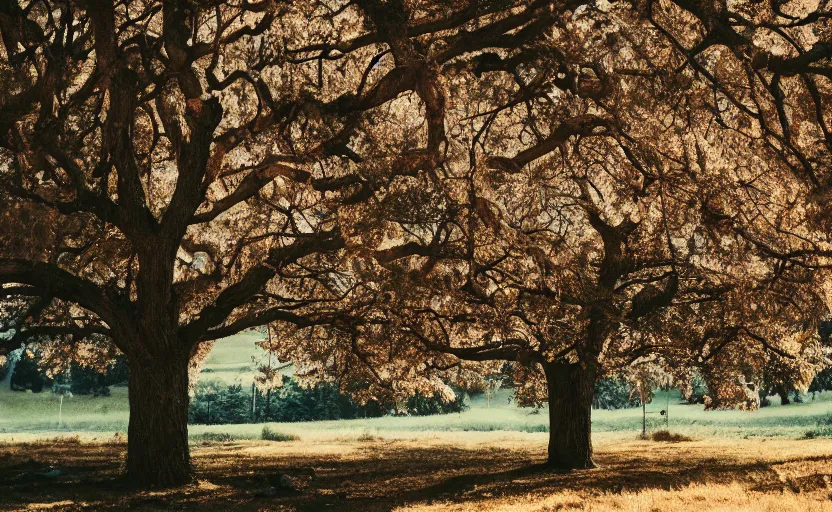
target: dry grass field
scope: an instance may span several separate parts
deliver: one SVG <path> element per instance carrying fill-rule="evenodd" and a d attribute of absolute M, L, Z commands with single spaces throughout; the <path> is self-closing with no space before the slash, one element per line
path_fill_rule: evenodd
<path fill-rule="evenodd" d="M 538 466 L 545 458 L 546 434 L 493 432 L 394 433 L 390 436 L 335 437 L 322 431 L 293 442 L 241 441 L 223 443 L 201 442 L 192 446 L 199 482 L 179 490 L 135 493 L 118 479 L 126 446 L 121 439 L 104 439 L 93 434 L 55 439 L 5 435 L 0 446 L 0 510 L 217 510 L 450 512 L 489 510 L 507 512 L 604 511 L 832 511 L 832 440 L 707 438 L 675 443 L 635 440 L 630 433 L 607 433 L 595 435 L 598 469 L 569 473 L 553 473 Z M 258 497 L 282 473 L 307 481 L 312 468 L 315 477 L 302 492 L 281 491 Z M 37 475 L 58 468 L 60 476 L 49 478 Z"/>
<path fill-rule="evenodd" d="M 125 387 L 113 387 L 111 396 L 100 398 L 78 396 L 63 400 L 63 424 L 57 425 L 58 397 L 50 393 L 14 393 L 0 386 L 0 510 L 214 510 L 458 512 L 488 511 L 509 512 L 602 511 L 636 512 L 713 511 L 832 511 L 832 393 L 824 393 L 801 404 L 775 405 L 756 411 L 703 411 L 701 405 L 681 405 L 676 390 L 669 396 L 661 391 L 647 408 L 650 432 L 665 428 L 693 439 L 685 442 L 640 441 L 641 409 L 593 410 L 598 469 L 564 475 L 544 470 L 547 412 L 518 408 L 510 399 L 512 390 L 502 389 L 488 404 L 482 395 L 473 399 L 469 410 L 458 414 L 270 424 L 271 430 L 300 440 L 284 442 L 261 441 L 262 424 L 220 425 L 191 425 L 190 430 L 198 483 L 180 490 L 136 493 L 119 478 L 126 449 L 124 435 L 129 411 Z M 251 339 L 238 338 L 225 350 L 213 351 L 202 378 L 218 378 L 226 382 L 251 382 Z M 265 492 L 284 474 L 307 480 L 311 469 L 316 475 L 303 492 Z M 669 426 L 658 412 L 668 407 L 671 412 Z"/>

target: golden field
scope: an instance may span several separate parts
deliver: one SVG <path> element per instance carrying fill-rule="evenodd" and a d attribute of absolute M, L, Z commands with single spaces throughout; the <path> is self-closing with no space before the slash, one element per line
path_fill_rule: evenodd
<path fill-rule="evenodd" d="M 675 443 L 636 440 L 631 433 L 603 433 L 595 435 L 597 469 L 568 473 L 553 473 L 539 465 L 545 460 L 546 433 L 463 432 L 367 434 L 314 432 L 298 441 L 282 442 L 255 441 L 197 442 L 191 445 L 199 482 L 178 490 L 135 493 L 118 478 L 126 448 L 123 439 L 96 434 L 49 439 L 30 435 L 0 436 L 0 510 L 165 510 L 386 511 L 409 512 L 492 511 L 507 512 L 600 511 L 832 511 L 832 439 L 805 440 L 765 438 L 750 439 L 706 437 Z M 308 475 L 312 467 L 315 477 L 303 492 L 281 492 L 265 497 L 258 496 L 278 474 Z M 31 478 L 37 468 L 59 469 L 59 477 L 39 480 Z"/>

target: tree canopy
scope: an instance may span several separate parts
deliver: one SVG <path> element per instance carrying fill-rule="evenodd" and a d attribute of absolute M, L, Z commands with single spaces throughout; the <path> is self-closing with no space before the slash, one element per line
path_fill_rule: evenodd
<path fill-rule="evenodd" d="M 131 413 L 127 471 L 142 486 L 183 483 L 191 477 L 187 443 L 188 366 L 211 342 L 248 328 L 273 322 L 283 336 L 280 350 L 302 364 L 306 376 L 357 378 L 377 384 L 363 393 L 432 395 L 452 380 L 474 379 L 506 360 L 513 362 L 528 393 L 546 380 L 553 423 L 550 460 L 563 467 L 590 466 L 589 410 L 595 378 L 637 360 L 657 361 L 680 374 L 700 366 L 720 402 L 735 402 L 753 373 L 775 356 L 803 376 L 823 357 L 814 326 L 828 308 L 828 228 L 830 55 L 829 2 L 739 3 L 465 0 L 244 1 L 152 0 L 61 2 L 6 2 L 0 9 L 3 83 L 0 89 L 0 260 L 2 351 L 33 341 L 51 345 L 62 357 L 89 358 L 115 347 L 129 360 Z M 581 447 L 557 444 L 580 437 Z"/>

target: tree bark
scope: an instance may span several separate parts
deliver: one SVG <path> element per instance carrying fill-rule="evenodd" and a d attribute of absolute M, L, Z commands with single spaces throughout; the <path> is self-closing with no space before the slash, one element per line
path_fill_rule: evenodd
<path fill-rule="evenodd" d="M 781 401 L 781 405 L 788 405 L 791 403 L 787 391 L 783 385 L 777 385 L 775 388 L 776 393 L 779 395 Z"/>
<path fill-rule="evenodd" d="M 161 488 L 186 484 L 192 481 L 193 475 L 188 446 L 188 357 L 178 354 L 165 353 L 142 361 L 130 361 L 129 393 L 130 413 L 128 433 L 127 476 L 131 484 L 144 488 Z"/>
<path fill-rule="evenodd" d="M 596 377 L 595 370 L 584 365 L 555 362 L 543 364 L 547 381 L 550 423 L 548 453 L 548 465 L 554 468 L 565 470 L 594 468 L 591 434 L 591 408 Z"/>

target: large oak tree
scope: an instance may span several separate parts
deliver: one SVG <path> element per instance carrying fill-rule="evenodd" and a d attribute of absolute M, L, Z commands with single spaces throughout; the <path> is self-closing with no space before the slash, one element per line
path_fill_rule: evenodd
<path fill-rule="evenodd" d="M 374 393 L 396 396 L 441 390 L 448 381 L 465 382 L 496 370 L 506 360 L 517 365 L 521 392 L 548 400 L 550 417 L 549 464 L 562 468 L 592 468 L 590 410 L 595 379 L 636 362 L 659 361 L 680 378 L 700 370 L 709 378 L 713 407 L 756 404 L 755 383 L 773 359 L 805 380 L 824 358 L 814 325 L 829 309 L 817 263 L 790 264 L 775 247 L 790 247 L 799 242 L 822 248 L 826 235 L 806 222 L 807 191 L 760 136 L 757 144 L 726 122 L 725 99 L 714 99 L 714 83 L 666 31 L 658 28 L 649 7 L 614 4 L 554 12 L 554 33 L 518 46 L 478 55 L 475 65 L 460 65 L 454 104 L 445 173 L 416 195 L 405 191 L 391 197 L 375 218 L 384 235 L 422 249 L 409 257 L 369 263 L 346 282 L 363 284 L 351 303 L 361 315 L 322 327 L 289 329 L 282 356 L 296 359 L 307 377 L 375 382 Z M 819 257 L 825 254 L 798 252 L 795 256 Z M 679 26 L 680 32 L 691 37 L 689 27 Z"/>
<path fill-rule="evenodd" d="M 80 2 L 4 2 L 0 8 L 3 83 L 0 90 L 0 230 L 0 280 L 3 284 L 3 351 L 47 339 L 83 353 L 96 344 L 112 342 L 127 357 L 131 370 L 127 473 L 133 482 L 145 486 L 180 484 L 192 478 L 187 439 L 188 361 L 205 343 L 257 325 L 279 320 L 305 325 L 334 320 L 303 313 L 312 303 L 337 301 L 351 291 L 340 286 L 351 264 L 349 253 L 360 247 L 386 261 L 422 251 L 411 245 L 379 248 L 379 240 L 362 239 L 360 208 L 400 178 L 433 176 L 443 163 L 447 95 L 439 73 L 450 60 L 489 46 L 515 46 L 549 27 L 550 2 L 519 3 L 491 2 L 420 3 L 412 14 L 401 2 L 366 1 L 340 5 L 318 2 L 99 1 Z M 440 55 L 424 51 L 429 44 L 444 47 Z"/>
<path fill-rule="evenodd" d="M 697 344 L 675 343 L 669 357 L 714 359 L 712 347 L 756 346 L 793 357 L 774 340 L 749 328 L 758 311 L 778 314 L 781 332 L 793 332 L 796 317 L 815 315 L 814 296 L 793 293 L 811 268 L 775 264 L 783 255 L 770 247 L 792 235 L 764 227 L 769 216 L 778 215 L 799 227 L 801 218 L 787 198 L 793 178 L 768 176 L 775 199 L 762 216 L 739 215 L 745 202 L 724 185 L 748 179 L 749 145 L 720 146 L 737 140 L 705 129 L 725 102 L 704 100 L 724 88 L 685 45 L 697 43 L 689 25 L 697 18 L 744 57 L 744 47 L 725 34 L 727 20 L 699 7 L 562 1 L 461 1 L 247 2 L 90 0 L 83 2 L 5 2 L 0 9 L 4 82 L 0 87 L 0 277 L 3 287 L 3 350 L 45 339 L 80 352 L 97 343 L 112 343 L 127 356 L 131 368 L 128 473 L 139 485 L 176 485 L 192 478 L 187 445 L 187 367 L 201 346 L 246 328 L 273 322 L 304 328 L 294 347 L 330 370 L 374 380 L 397 392 L 441 386 L 432 371 L 448 372 L 462 360 L 510 359 L 545 367 L 553 410 L 552 462 L 566 468 L 592 465 L 588 423 L 591 383 L 608 366 L 653 352 L 664 338 L 683 339 L 683 322 L 702 315 Z M 758 310 L 743 300 L 745 291 L 759 294 Z M 806 24 L 827 19 L 822 5 Z M 798 62 L 825 59 L 822 49 Z M 771 299 L 792 296 L 793 307 Z M 743 244 L 725 244 L 739 233 Z"/>

